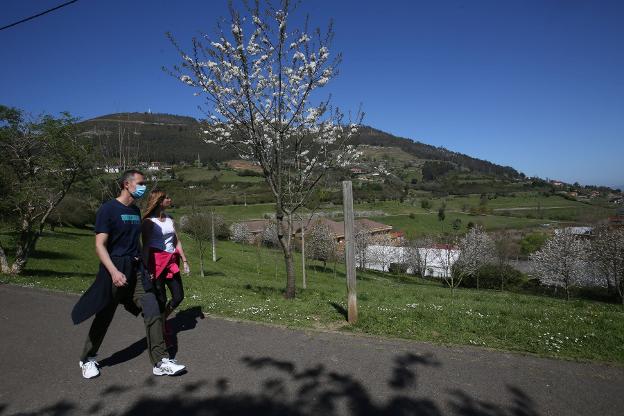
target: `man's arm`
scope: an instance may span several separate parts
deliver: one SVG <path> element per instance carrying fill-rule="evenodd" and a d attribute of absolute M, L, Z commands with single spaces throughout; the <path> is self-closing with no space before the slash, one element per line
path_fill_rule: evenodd
<path fill-rule="evenodd" d="M 117 269 L 113 263 L 107 250 L 106 245 L 108 237 L 108 233 L 96 233 L 95 243 L 96 253 L 100 261 L 104 266 L 110 274 L 113 284 L 118 287 L 126 285 L 127 281 L 126 276 Z"/>

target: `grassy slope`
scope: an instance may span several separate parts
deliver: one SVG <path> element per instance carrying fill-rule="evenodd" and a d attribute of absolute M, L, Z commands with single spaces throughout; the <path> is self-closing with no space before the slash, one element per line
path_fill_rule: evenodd
<path fill-rule="evenodd" d="M 345 326 L 343 312 L 346 294 L 343 270 L 339 264 L 336 276 L 330 271 L 308 269 L 308 290 L 299 290 L 297 299 L 288 302 L 280 295 L 285 282 L 282 259 L 276 251 L 264 249 L 259 253 L 252 247 L 245 247 L 229 242 L 219 242 L 220 260 L 216 263 L 208 262 L 206 278 L 198 277 L 198 254 L 194 244 L 185 237 L 184 241 L 193 269 L 193 274 L 185 279 L 187 297 L 182 308 L 198 305 L 206 312 L 216 315 L 288 325 L 294 327 L 317 327 L 442 343 L 477 345 L 558 357 L 602 360 L 624 364 L 624 311 L 621 306 L 580 300 L 568 302 L 550 298 L 492 291 L 458 290 L 453 300 L 449 290 L 436 283 L 417 279 L 371 273 L 358 273 L 359 323 L 353 327 Z M 31 285 L 72 292 L 82 292 L 91 283 L 97 264 L 92 248 L 93 238 L 91 231 L 64 229 L 55 233 L 47 233 L 40 242 L 39 251 L 30 262 L 25 276 L 16 278 L 0 277 L 3 282 Z M 298 286 L 301 279 L 301 263 L 297 258 Z M 3 243 L 7 242 L 8 235 L 0 233 Z"/>

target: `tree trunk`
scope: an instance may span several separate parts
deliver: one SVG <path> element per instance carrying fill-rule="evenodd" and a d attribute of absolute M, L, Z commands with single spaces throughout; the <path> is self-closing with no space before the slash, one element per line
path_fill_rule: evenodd
<path fill-rule="evenodd" d="M 20 236 L 17 243 L 14 261 L 9 272 L 11 274 L 18 275 L 22 273 L 33 250 L 35 249 L 36 243 L 40 235 L 38 232 L 33 232 L 29 224 L 23 224 L 22 229 L 20 232 Z"/>
<path fill-rule="evenodd" d="M 1 243 L 0 244 L 0 271 L 5 274 L 9 274 L 10 273 L 10 269 L 5 251 L 4 250 Z"/>
<path fill-rule="evenodd" d="M 286 269 L 286 289 L 284 295 L 286 299 L 291 299 L 295 298 L 296 292 L 296 286 L 294 264 L 292 253 L 292 223 L 291 218 L 284 219 L 284 214 L 278 205 L 276 213 L 277 226 L 278 230 L 278 240 L 283 252 Z"/>
<path fill-rule="evenodd" d="M 199 245 L 200 263 L 200 275 L 202 278 L 205 277 L 204 266 L 204 249 L 200 241 Z"/>
<path fill-rule="evenodd" d="M 302 226 L 301 231 L 301 247 L 302 269 L 302 288 L 305 289 L 307 288 L 306 275 L 306 271 L 305 266 L 306 268 L 305 253 L 305 227 Z"/>
<path fill-rule="evenodd" d="M 295 277 L 294 262 L 292 256 L 292 250 L 284 251 L 284 257 L 287 274 L 287 285 L 285 295 L 286 299 L 293 299 L 296 294 L 295 286 L 296 282 L 295 281 Z"/>

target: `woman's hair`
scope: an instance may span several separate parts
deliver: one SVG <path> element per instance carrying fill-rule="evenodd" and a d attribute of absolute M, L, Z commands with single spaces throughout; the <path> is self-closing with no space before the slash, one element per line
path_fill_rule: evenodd
<path fill-rule="evenodd" d="M 161 205 L 167 194 L 161 190 L 156 190 L 151 192 L 150 193 L 144 214 L 143 216 L 143 220 L 151 216 Z"/>

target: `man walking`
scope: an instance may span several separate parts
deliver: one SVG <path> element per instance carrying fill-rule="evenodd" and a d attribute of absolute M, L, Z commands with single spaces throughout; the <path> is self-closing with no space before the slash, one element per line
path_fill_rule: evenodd
<path fill-rule="evenodd" d="M 118 197 L 103 204 L 97 212 L 95 228 L 96 236 L 95 240 L 96 252 L 100 262 L 99 271 L 95 281 L 79 300 L 72 311 L 72 321 L 77 324 L 95 315 L 80 358 L 80 367 L 84 378 L 92 378 L 99 375 L 98 363 L 95 358 L 119 303 L 136 316 L 142 311 L 146 333 L 148 354 L 153 367 L 153 375 L 172 375 L 181 373 L 186 367 L 170 359 L 164 342 L 162 314 L 164 305 L 145 268 L 139 244 L 141 225 L 140 209 L 134 204 L 135 200 L 143 196 L 146 190 L 144 174 L 137 170 L 127 170 L 119 181 L 120 193 Z"/>

